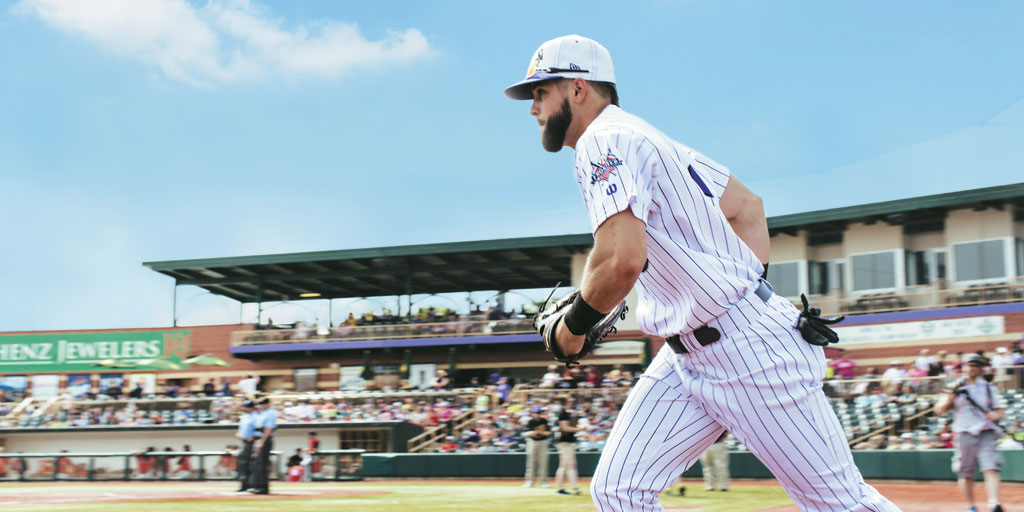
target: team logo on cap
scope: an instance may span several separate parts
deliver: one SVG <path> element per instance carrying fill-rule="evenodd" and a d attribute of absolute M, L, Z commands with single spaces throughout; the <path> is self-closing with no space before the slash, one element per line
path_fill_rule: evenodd
<path fill-rule="evenodd" d="M 526 74 L 526 78 L 533 76 L 540 63 L 543 59 L 543 49 L 539 49 L 534 57 L 531 61 Z"/>
<path fill-rule="evenodd" d="M 606 155 L 602 156 L 597 163 L 591 162 L 592 169 L 591 178 L 591 185 L 608 181 L 611 176 L 616 175 L 615 172 L 618 166 L 622 165 L 622 161 L 612 153 L 610 148 Z"/>

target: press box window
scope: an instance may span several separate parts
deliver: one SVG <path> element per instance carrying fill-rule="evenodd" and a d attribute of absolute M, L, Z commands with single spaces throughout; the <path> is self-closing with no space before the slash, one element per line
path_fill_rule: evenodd
<path fill-rule="evenodd" d="M 834 261 L 816 262 L 809 262 L 808 266 L 809 294 L 822 295 L 828 294 L 832 289 L 843 289 L 843 272 L 844 264 L 842 260 L 832 260 Z"/>
<path fill-rule="evenodd" d="M 892 251 L 854 255 L 850 257 L 852 268 L 852 290 L 856 291 L 893 288 L 897 287 L 896 262 L 896 252 Z"/>
<path fill-rule="evenodd" d="M 768 268 L 768 279 L 777 294 L 783 297 L 796 297 L 801 293 L 799 289 L 799 273 L 800 267 L 799 262 L 774 263 L 776 262 L 771 263 Z"/>
<path fill-rule="evenodd" d="M 946 277 L 945 250 L 939 249 L 929 249 L 920 251 L 912 251 L 906 253 L 906 284 L 910 286 L 930 284 Z"/>
<path fill-rule="evenodd" d="M 1005 239 L 993 240 L 955 244 L 953 247 L 955 260 L 956 281 L 968 281 L 990 279 L 1001 279 L 1007 277 L 1005 257 Z"/>
<path fill-rule="evenodd" d="M 1024 239 L 1016 239 L 1016 248 L 1017 270 L 1017 276 L 1024 276 Z"/>

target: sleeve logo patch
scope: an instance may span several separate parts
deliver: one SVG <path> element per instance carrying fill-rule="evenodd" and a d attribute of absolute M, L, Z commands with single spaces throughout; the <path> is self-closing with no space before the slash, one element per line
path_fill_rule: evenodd
<path fill-rule="evenodd" d="M 591 178 L 591 186 L 600 182 L 607 182 L 611 176 L 616 175 L 616 170 L 618 166 L 622 165 L 622 161 L 609 150 L 607 154 L 599 159 L 597 163 L 590 162 L 592 167 Z"/>

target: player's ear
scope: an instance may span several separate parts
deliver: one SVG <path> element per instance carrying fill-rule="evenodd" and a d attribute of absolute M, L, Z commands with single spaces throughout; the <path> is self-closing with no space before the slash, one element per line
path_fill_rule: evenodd
<path fill-rule="evenodd" d="M 582 103 L 585 99 L 588 91 L 587 88 L 587 84 L 585 80 L 581 78 L 577 78 L 572 81 L 571 88 L 571 92 L 574 102 L 578 103 Z"/>

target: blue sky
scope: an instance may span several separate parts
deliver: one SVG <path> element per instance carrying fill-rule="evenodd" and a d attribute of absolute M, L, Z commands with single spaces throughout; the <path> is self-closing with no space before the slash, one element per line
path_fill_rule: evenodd
<path fill-rule="evenodd" d="M 545 153 L 527 103 L 505 100 L 501 89 L 521 78 L 537 45 L 553 37 L 575 32 L 599 40 L 612 52 L 623 107 L 725 165 L 764 199 L 769 216 L 1018 182 L 1024 154 L 1024 69 L 1019 64 L 1024 42 L 1024 2 L 907 2 L 720 1 L 552 2 L 529 7 L 497 2 L 316 2 L 133 0 L 93 3 L 53 0 L 0 1 L 0 240 L 0 331 L 169 326 L 172 280 L 141 267 L 143 261 L 340 249 L 586 232 L 589 224 L 572 175 L 572 152 Z M 184 287 L 178 293 L 183 324 L 237 322 L 238 304 Z M 275 320 L 325 318 L 323 301 L 276 308 Z"/>

